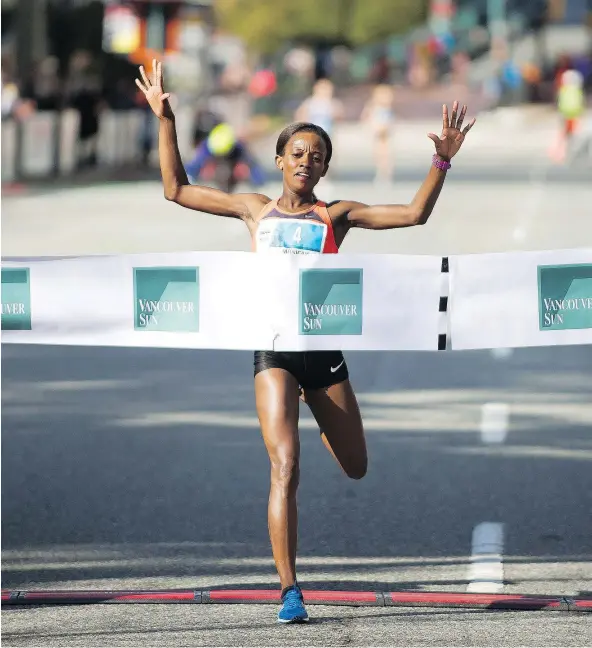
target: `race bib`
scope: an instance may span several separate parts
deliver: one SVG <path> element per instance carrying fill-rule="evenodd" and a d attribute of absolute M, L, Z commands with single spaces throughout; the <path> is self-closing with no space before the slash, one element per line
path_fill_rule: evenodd
<path fill-rule="evenodd" d="M 319 254 L 323 251 L 327 233 L 327 224 L 301 219 L 263 219 L 259 224 L 257 234 L 257 251 L 269 251 L 273 250 L 291 254 Z"/>

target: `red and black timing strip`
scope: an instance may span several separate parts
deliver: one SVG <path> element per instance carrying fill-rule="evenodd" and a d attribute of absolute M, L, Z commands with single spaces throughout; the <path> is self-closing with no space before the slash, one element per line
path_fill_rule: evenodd
<path fill-rule="evenodd" d="M 581 597 L 547 596 L 520 594 L 481 594 L 477 593 L 406 591 L 400 592 L 370 592 L 303 590 L 305 603 L 314 605 L 377 606 L 469 608 L 517 610 L 592 612 L 592 598 Z M 132 590 L 2 590 L 2 605 L 86 604 L 97 603 L 130 603 L 247 604 L 280 604 L 280 590 L 189 590 L 136 591 Z"/>

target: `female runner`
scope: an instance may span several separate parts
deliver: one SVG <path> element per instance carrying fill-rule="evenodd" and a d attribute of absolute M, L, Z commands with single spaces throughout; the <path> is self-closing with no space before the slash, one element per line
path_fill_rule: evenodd
<path fill-rule="evenodd" d="M 454 102 L 451 118 L 443 105 L 443 128 L 440 136 L 430 133 L 436 152 L 426 178 L 410 204 L 370 206 L 358 202 L 339 200 L 327 205 L 315 198 L 314 187 L 327 172 L 332 154 L 332 143 L 326 132 L 318 126 L 303 122 L 292 124 L 282 131 L 277 141 L 276 164 L 283 174 L 283 191 L 280 198 L 273 200 L 262 194 L 228 194 L 216 189 L 190 185 L 181 160 L 176 137 L 175 118 L 163 88 L 162 64 L 154 59 L 151 79 L 140 66 L 141 81 L 135 80 L 159 121 L 159 155 L 165 198 L 189 209 L 242 220 L 248 228 L 255 251 L 263 251 L 273 246 L 302 253 L 300 242 L 312 224 L 324 227 L 324 234 L 318 245 L 311 253 L 337 253 L 350 228 L 387 229 L 426 224 L 442 188 L 451 159 L 459 150 L 475 118 L 461 131 L 466 112 L 465 105 L 457 116 L 459 102 Z M 285 623 L 309 620 L 296 576 L 297 522 L 297 490 L 299 478 L 299 438 L 298 434 L 299 394 L 308 405 L 320 427 L 322 441 L 348 477 L 360 480 L 367 472 L 367 453 L 361 416 L 342 353 L 338 351 L 301 352 L 255 352 L 254 363 L 256 407 L 271 466 L 271 483 L 268 510 L 269 531 L 273 555 L 282 588 L 282 605 L 277 620 Z M 295 221 L 299 235 L 293 236 Z"/>

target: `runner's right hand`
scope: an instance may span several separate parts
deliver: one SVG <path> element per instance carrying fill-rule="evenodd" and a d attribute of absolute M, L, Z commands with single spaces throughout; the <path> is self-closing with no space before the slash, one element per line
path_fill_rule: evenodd
<path fill-rule="evenodd" d="M 136 84 L 142 91 L 155 115 L 160 119 L 172 119 L 173 113 L 169 101 L 170 93 L 165 93 L 163 87 L 162 63 L 153 58 L 153 67 L 151 80 L 146 73 L 142 65 L 139 69 L 143 81 L 136 79 Z"/>

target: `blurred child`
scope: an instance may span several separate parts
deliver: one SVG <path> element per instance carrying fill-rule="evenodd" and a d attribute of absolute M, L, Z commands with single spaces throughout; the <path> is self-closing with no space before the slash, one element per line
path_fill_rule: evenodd
<path fill-rule="evenodd" d="M 296 121 L 309 122 L 321 127 L 326 131 L 329 136 L 333 135 L 335 122 L 343 118 L 344 111 L 342 103 L 338 100 L 334 98 L 334 84 L 328 79 L 320 79 L 315 84 L 313 88 L 312 95 L 303 102 L 296 112 L 295 117 Z"/>
<path fill-rule="evenodd" d="M 295 113 L 295 120 L 301 122 L 308 122 L 323 128 L 330 138 L 334 135 L 335 123 L 344 118 L 344 107 L 341 101 L 334 97 L 334 84 L 329 79 L 321 78 L 314 85 L 311 96 L 302 103 Z M 319 184 L 319 190 L 322 191 L 326 202 L 331 202 L 334 188 L 331 181 L 325 176 Z"/>
<path fill-rule="evenodd" d="M 361 118 L 370 128 L 373 134 L 376 175 L 375 182 L 386 181 L 392 179 L 393 165 L 392 155 L 390 149 L 394 118 L 393 103 L 394 95 L 392 87 L 385 84 L 376 86 L 371 97 L 363 109 Z"/>

